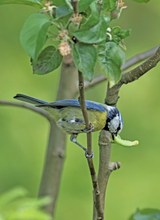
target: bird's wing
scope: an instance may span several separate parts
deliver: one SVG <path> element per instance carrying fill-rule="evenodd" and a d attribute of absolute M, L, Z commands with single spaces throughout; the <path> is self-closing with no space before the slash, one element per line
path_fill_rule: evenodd
<path fill-rule="evenodd" d="M 35 98 L 25 95 L 21 94 L 16 94 L 18 95 L 14 96 L 14 98 L 19 100 L 27 102 L 33 104 L 47 104 L 48 102 Z"/>
<path fill-rule="evenodd" d="M 47 107 L 58 108 L 58 109 L 66 107 L 80 107 L 80 104 L 78 100 L 74 99 L 59 100 L 54 102 L 49 102 L 51 103 L 35 98 L 31 97 L 27 95 L 21 94 L 17 94 L 14 98 L 19 100 L 27 102 L 32 104 L 36 104 L 37 107 Z M 106 109 L 103 104 L 98 103 L 93 101 L 87 100 L 86 101 L 86 108 L 89 110 L 94 110 L 102 112 L 105 112 L 106 110 Z"/>
<path fill-rule="evenodd" d="M 68 99 L 64 100 L 60 100 L 53 102 L 50 103 L 37 105 L 37 107 L 47 107 L 58 108 L 58 109 L 66 107 L 80 107 L 80 104 L 78 100 L 74 99 Z M 86 99 L 85 105 L 86 103 L 86 108 L 89 110 L 97 110 L 95 111 L 105 112 L 106 110 L 106 109 L 102 104 L 95 102 L 87 100 Z"/>

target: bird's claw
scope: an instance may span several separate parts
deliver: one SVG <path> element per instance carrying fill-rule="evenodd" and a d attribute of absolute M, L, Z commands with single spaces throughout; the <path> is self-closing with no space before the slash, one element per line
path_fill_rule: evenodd
<path fill-rule="evenodd" d="M 94 131 L 94 127 L 90 122 L 89 127 L 90 128 L 84 128 L 83 132 L 87 133 L 92 132 Z"/>
<path fill-rule="evenodd" d="M 90 155 L 87 150 L 87 148 L 85 152 L 85 156 L 88 160 L 88 157 L 90 159 L 94 157 L 94 153 L 92 151 Z"/>

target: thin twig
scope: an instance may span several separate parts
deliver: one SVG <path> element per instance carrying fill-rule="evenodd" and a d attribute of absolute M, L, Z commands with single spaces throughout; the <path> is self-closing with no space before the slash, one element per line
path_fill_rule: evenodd
<path fill-rule="evenodd" d="M 134 56 L 127 60 L 126 61 L 124 64 L 123 66 L 122 64 L 122 69 L 123 71 L 126 70 L 131 67 L 145 60 L 155 54 L 155 53 L 158 48 L 158 46 L 157 46 L 155 47 L 154 47 L 144 52 L 138 54 Z"/>
<path fill-rule="evenodd" d="M 89 131 L 91 129 L 91 125 L 89 121 L 88 115 L 85 103 L 84 87 L 84 81 L 83 76 L 81 72 L 78 73 L 79 79 L 79 91 L 80 95 L 79 99 L 81 108 L 82 110 L 83 116 L 85 121 L 86 129 L 87 130 Z M 90 156 L 92 153 L 92 143 L 91 132 L 87 132 L 87 152 Z"/>
<path fill-rule="evenodd" d="M 100 196 L 100 192 L 98 182 L 94 165 L 93 160 L 92 158 L 87 157 L 87 160 L 91 176 L 93 188 L 94 200 L 94 205 L 96 209 L 97 215 L 97 220 L 103 220 L 104 218 L 104 214 L 101 205 Z M 86 125 L 86 129 L 90 130 L 91 128 L 90 122 L 89 122 L 87 110 L 85 104 L 84 86 L 84 81 L 83 76 L 81 72 L 79 72 L 79 88 L 80 98 L 79 98 L 82 111 Z M 92 154 L 92 143 L 91 132 L 88 132 L 87 135 L 87 154 L 90 155 Z"/>
<path fill-rule="evenodd" d="M 32 111 L 39 114 L 44 117 L 50 122 L 54 121 L 53 120 L 53 117 L 46 111 L 40 108 L 38 108 L 32 105 L 26 103 L 12 102 L 13 101 L 0 100 L 0 105 L 9 106 L 24 108 Z"/>
<path fill-rule="evenodd" d="M 78 12 L 78 0 L 71 0 L 71 2 L 73 9 L 74 13 L 77 14 Z"/>
<path fill-rule="evenodd" d="M 108 79 L 103 75 L 102 75 L 95 77 L 91 82 L 87 81 L 84 81 L 84 89 L 86 90 L 91 88 L 101 83 L 102 82 L 106 81 Z M 79 90 L 77 87 L 77 90 L 75 92 L 74 97 L 77 97 L 79 94 Z"/>

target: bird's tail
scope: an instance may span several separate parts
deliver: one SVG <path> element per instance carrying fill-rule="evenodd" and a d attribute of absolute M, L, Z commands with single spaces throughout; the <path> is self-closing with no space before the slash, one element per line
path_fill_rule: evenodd
<path fill-rule="evenodd" d="M 35 98 L 22 94 L 17 94 L 17 95 L 13 97 L 13 98 L 23 101 L 33 104 L 47 104 L 48 102 Z"/>

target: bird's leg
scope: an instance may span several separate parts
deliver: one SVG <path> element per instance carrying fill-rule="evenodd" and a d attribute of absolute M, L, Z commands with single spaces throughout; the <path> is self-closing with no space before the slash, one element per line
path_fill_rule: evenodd
<path fill-rule="evenodd" d="M 78 146 L 85 151 L 85 154 L 86 158 L 93 158 L 93 152 L 90 156 L 87 152 L 87 148 L 86 148 L 80 144 L 77 140 L 77 134 L 72 134 L 70 137 L 70 141 L 77 145 Z"/>
<path fill-rule="evenodd" d="M 77 140 L 77 134 L 71 134 L 70 139 L 70 141 L 74 143 L 86 152 L 87 150 L 85 147 L 80 144 Z"/>

